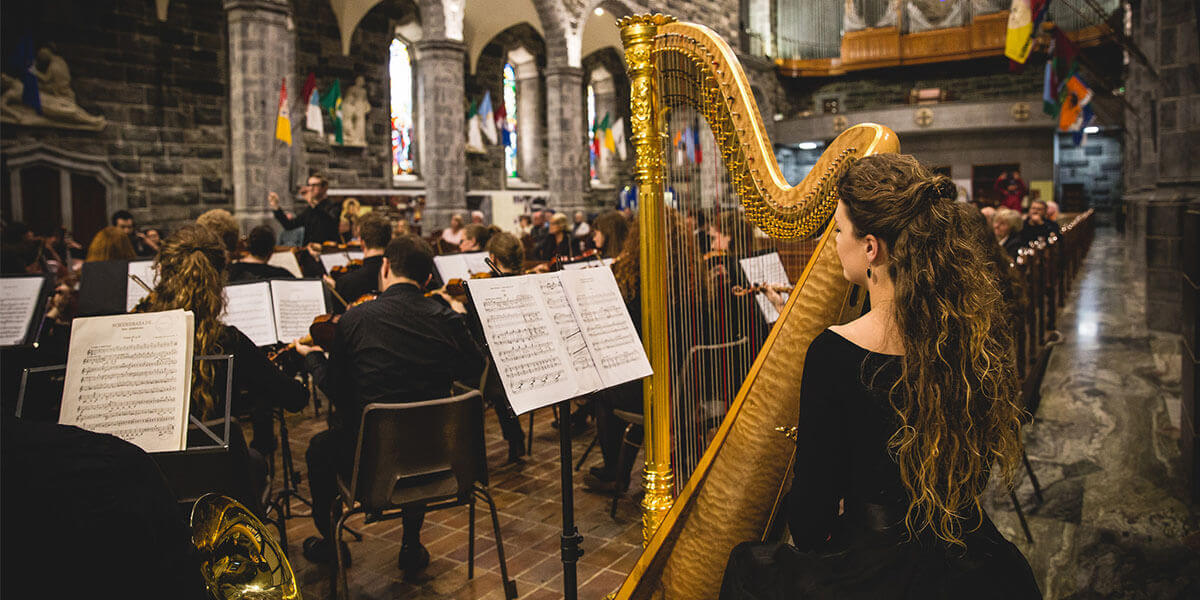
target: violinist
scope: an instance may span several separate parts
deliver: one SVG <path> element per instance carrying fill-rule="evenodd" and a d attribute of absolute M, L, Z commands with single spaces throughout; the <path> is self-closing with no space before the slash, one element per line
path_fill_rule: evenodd
<path fill-rule="evenodd" d="M 363 257 L 362 266 L 339 277 L 336 282 L 335 289 L 340 296 L 348 301 L 352 301 L 366 294 L 380 291 L 380 273 L 384 258 L 385 250 L 392 239 L 393 226 L 385 216 L 371 212 L 360 217 L 356 224 L 363 247 Z"/>
<path fill-rule="evenodd" d="M 464 229 L 463 240 L 459 247 L 459 251 L 464 253 L 471 252 L 481 252 L 485 250 L 490 239 L 494 232 L 492 228 L 479 224 L 471 224 Z"/>
<path fill-rule="evenodd" d="M 478 382 L 484 360 L 462 317 L 436 299 L 426 298 L 423 289 L 432 278 L 433 253 L 428 243 L 412 235 L 395 238 L 385 248 L 380 269 L 380 297 L 347 310 L 337 323 L 331 344 L 326 348 L 296 343 L 296 350 L 305 357 L 306 367 L 334 406 L 328 430 L 314 435 L 306 456 L 313 503 L 312 515 L 321 537 L 310 537 L 303 544 L 303 555 L 312 562 L 327 563 L 334 561 L 334 548 L 331 542 L 331 515 L 337 487 L 337 472 L 349 477 L 363 409 L 369 403 L 401 403 L 421 401 L 449 396 L 453 380 Z M 398 563 L 408 579 L 418 577 L 429 563 L 429 553 L 420 543 L 424 506 L 404 506 L 403 540 Z"/>
<path fill-rule="evenodd" d="M 295 279 L 294 275 L 286 269 L 272 265 L 267 264 L 275 248 L 275 234 L 273 229 L 266 225 L 260 225 L 252 229 L 247 239 L 247 255 L 230 266 L 229 273 L 229 281 L 233 283 L 273 279 Z"/>

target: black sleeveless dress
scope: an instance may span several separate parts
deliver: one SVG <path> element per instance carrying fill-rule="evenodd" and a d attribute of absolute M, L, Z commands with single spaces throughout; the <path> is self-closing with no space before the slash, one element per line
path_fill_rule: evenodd
<path fill-rule="evenodd" d="M 966 548 L 951 546 L 925 531 L 910 537 L 902 522 L 909 501 L 897 465 L 888 452 L 888 441 L 898 426 L 886 392 L 900 376 L 899 358 L 870 352 L 826 329 L 810 345 L 802 383 L 798 453 L 793 484 L 787 500 L 788 523 L 795 545 L 745 542 L 734 548 L 725 572 L 721 600 L 817 598 L 859 599 L 1042 598 L 1024 555 L 998 532 L 986 513 L 977 516 L 961 535 Z"/>

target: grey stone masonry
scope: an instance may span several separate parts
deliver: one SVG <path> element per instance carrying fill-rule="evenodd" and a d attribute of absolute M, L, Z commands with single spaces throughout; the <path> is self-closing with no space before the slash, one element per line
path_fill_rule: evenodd
<path fill-rule="evenodd" d="M 586 118 L 583 94 L 583 71 L 577 67 L 548 67 L 546 74 L 547 102 L 547 133 L 550 161 L 547 167 L 550 208 L 567 212 L 583 207 L 584 182 L 588 172 L 585 125 Z"/>
<path fill-rule="evenodd" d="M 421 161 L 421 173 L 426 185 L 427 201 L 423 224 L 426 231 L 445 226 L 451 214 L 466 209 L 465 188 L 465 97 L 463 75 L 465 48 L 461 42 L 434 39 L 421 41 L 416 44 L 418 67 L 417 93 L 422 103 L 417 130 Z"/>
<path fill-rule="evenodd" d="M 290 107 L 298 106 L 294 99 L 300 91 L 292 74 L 295 43 L 289 24 L 291 9 L 288 0 L 225 0 L 224 6 L 228 20 L 230 76 L 230 148 L 235 214 L 244 227 L 268 220 L 267 195 L 269 190 L 278 192 L 285 201 L 290 195 L 289 167 L 292 163 L 292 148 L 274 138 L 281 82 L 286 78 Z M 298 115 L 291 115 L 294 143 L 298 134 Z"/>

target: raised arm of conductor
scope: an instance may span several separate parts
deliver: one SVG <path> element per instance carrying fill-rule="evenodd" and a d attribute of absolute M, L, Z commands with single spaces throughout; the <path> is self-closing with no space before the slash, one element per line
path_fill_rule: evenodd
<path fill-rule="evenodd" d="M 286 229 L 294 229 L 303 225 L 299 218 L 284 212 L 280 206 L 279 197 L 277 193 L 273 191 L 269 193 L 268 200 L 269 206 L 273 212 L 274 216 L 281 225 Z"/>

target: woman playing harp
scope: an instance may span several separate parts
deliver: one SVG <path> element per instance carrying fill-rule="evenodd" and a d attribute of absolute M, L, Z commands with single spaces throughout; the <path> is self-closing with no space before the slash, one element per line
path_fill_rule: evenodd
<path fill-rule="evenodd" d="M 837 251 L 847 280 L 868 290 L 872 310 L 852 322 L 827 329 L 811 342 L 803 375 L 794 480 L 785 510 L 794 544 L 742 543 L 731 553 L 720 598 L 1036 598 L 1041 597 L 1025 557 L 998 532 L 979 503 L 994 460 L 1009 479 L 1020 454 L 1018 388 L 1007 306 L 984 249 L 954 202 L 955 188 L 947 177 L 932 175 L 909 155 L 882 154 L 861 158 L 838 182 L 839 203 L 835 215 Z"/>

